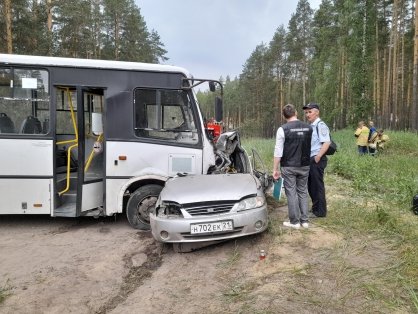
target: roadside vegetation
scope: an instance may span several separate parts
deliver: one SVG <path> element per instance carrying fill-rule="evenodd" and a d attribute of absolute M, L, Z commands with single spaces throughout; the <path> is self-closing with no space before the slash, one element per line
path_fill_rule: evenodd
<path fill-rule="evenodd" d="M 400 308 L 418 311 L 418 217 L 411 212 L 413 196 L 418 193 L 418 137 L 415 133 L 395 132 L 387 132 L 391 140 L 385 150 L 376 156 L 358 156 L 352 129 L 332 133 L 334 139 L 339 145 L 338 153 L 330 157 L 325 175 L 329 213 L 326 219 L 319 219 L 314 222 L 327 229 L 336 232 L 344 239 L 343 244 L 328 252 L 328 258 L 339 278 L 343 278 L 344 285 L 350 285 L 351 289 L 345 296 L 347 302 L 350 298 L 359 297 L 357 290 L 361 292 L 364 298 L 385 305 L 388 310 Z M 270 173 L 272 168 L 272 153 L 274 146 L 274 139 L 251 139 L 243 142 L 246 149 L 256 148 Z M 368 256 L 367 250 L 372 250 L 374 256 Z M 347 260 L 351 261 L 351 266 L 347 268 Z M 367 267 L 355 267 L 356 263 Z M 276 228 L 269 228 L 270 233 Z M 328 274 L 332 273 L 331 265 Z"/>
<path fill-rule="evenodd" d="M 11 291 L 11 288 L 8 281 L 7 281 L 1 286 L 0 287 L 0 304 L 11 294 L 10 289 Z"/>

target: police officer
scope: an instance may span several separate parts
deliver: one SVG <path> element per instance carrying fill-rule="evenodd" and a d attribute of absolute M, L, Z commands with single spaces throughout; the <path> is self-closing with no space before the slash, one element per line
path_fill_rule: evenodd
<path fill-rule="evenodd" d="M 315 217 L 326 217 L 327 211 L 327 207 L 325 195 L 324 172 L 327 165 L 327 158 L 325 154 L 330 144 L 330 135 L 328 126 L 320 119 L 319 114 L 320 114 L 319 105 L 315 103 L 310 103 L 303 107 L 307 119 L 311 124 L 313 131 L 312 135 L 310 159 L 310 166 L 308 184 L 308 189 L 312 202 L 312 212 Z"/>

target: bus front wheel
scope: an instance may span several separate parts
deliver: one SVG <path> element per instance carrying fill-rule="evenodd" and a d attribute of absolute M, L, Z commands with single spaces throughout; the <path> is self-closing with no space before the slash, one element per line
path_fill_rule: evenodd
<path fill-rule="evenodd" d="M 149 184 L 151 185 L 146 185 L 139 188 L 134 192 L 133 192 L 128 201 L 126 210 L 127 218 L 132 227 L 136 229 L 145 230 L 150 230 L 150 223 L 149 214 L 155 211 L 155 205 L 159 195 L 162 189 L 162 186 L 154 184 Z"/>

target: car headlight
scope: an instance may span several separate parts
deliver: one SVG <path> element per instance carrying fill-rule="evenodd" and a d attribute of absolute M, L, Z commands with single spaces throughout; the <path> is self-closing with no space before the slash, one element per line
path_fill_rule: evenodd
<path fill-rule="evenodd" d="M 253 197 L 247 198 L 242 200 L 234 206 L 237 212 L 251 209 L 260 207 L 264 205 L 265 203 L 265 198 L 262 196 L 255 196 L 257 197 Z"/>
<path fill-rule="evenodd" d="M 166 203 L 162 202 L 157 208 L 156 206 L 156 216 L 160 217 L 161 218 L 179 218 L 183 217 L 179 205 L 177 204 Z"/>

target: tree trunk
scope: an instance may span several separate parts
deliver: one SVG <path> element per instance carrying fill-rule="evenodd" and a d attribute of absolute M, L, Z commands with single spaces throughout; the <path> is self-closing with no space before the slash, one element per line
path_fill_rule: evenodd
<path fill-rule="evenodd" d="M 341 118 L 340 122 L 339 127 L 345 127 L 347 124 L 347 115 L 349 111 L 345 101 L 343 100 L 346 100 L 346 92 L 347 88 L 346 83 L 346 57 L 345 50 L 344 46 L 341 53 L 340 67 L 341 71 L 340 77 L 339 100 L 339 106 L 341 109 Z"/>
<path fill-rule="evenodd" d="M 52 41 L 53 36 L 52 27 L 52 10 L 53 6 L 52 4 L 52 0 L 47 0 L 47 26 L 48 30 L 47 34 L 48 38 L 48 55 L 52 55 L 53 51 L 53 45 Z"/>
<path fill-rule="evenodd" d="M 399 112 L 398 116 L 400 117 L 400 125 L 404 131 L 407 124 L 406 120 L 406 116 L 407 118 L 405 107 L 407 105 L 405 97 L 405 74 L 406 70 L 405 63 L 405 39 L 404 32 L 405 34 L 404 25 L 404 19 L 402 19 L 401 26 L 402 34 L 400 46 L 400 58 L 399 58 L 401 70 L 400 77 L 400 89 L 401 87 L 399 99 L 400 100 L 399 104 Z"/>
<path fill-rule="evenodd" d="M 392 77 L 393 73 L 392 68 L 393 63 L 392 62 L 392 52 L 394 40 L 393 27 L 394 29 L 393 22 L 392 24 L 392 28 L 390 37 L 390 41 L 388 49 L 387 66 L 386 84 L 385 109 L 384 116 L 385 114 L 385 127 L 391 126 L 390 125 L 391 121 L 390 117 L 391 113 L 391 109 L 392 93 L 391 94 L 392 86 Z M 393 17 L 392 22 L 395 21 Z"/>
<path fill-rule="evenodd" d="M 281 126 L 283 123 L 282 112 L 284 105 L 284 91 L 283 82 L 283 78 L 281 75 L 280 80 L 280 99 L 279 116 L 279 122 Z"/>
<path fill-rule="evenodd" d="M 417 131 L 418 122 L 417 121 L 418 98 L 418 0 L 416 0 L 415 3 L 415 28 L 414 51 L 414 58 L 413 81 L 413 103 L 412 101 L 410 120 L 411 118 L 411 128 L 416 131 Z"/>
<path fill-rule="evenodd" d="M 399 36 L 399 10 L 400 12 L 399 5 L 399 0 L 395 0 L 394 3 L 393 18 L 393 22 L 392 26 L 393 28 L 393 55 L 392 64 L 393 62 L 392 71 L 392 95 L 391 104 L 392 102 L 391 111 L 391 127 L 395 129 L 397 128 L 398 116 L 397 117 L 398 105 L 398 70 L 399 62 L 398 64 Z"/>
<path fill-rule="evenodd" d="M 47 3 L 47 24 L 48 30 L 51 34 L 52 30 L 52 9 L 51 0 L 48 0 Z"/>
<path fill-rule="evenodd" d="M 9 0 L 3 0 L 5 1 L 4 3 L 6 23 L 6 28 L 7 48 L 7 52 L 8 54 L 12 54 L 13 50 L 12 28 L 12 18 L 11 5 L 11 1 Z"/>
<path fill-rule="evenodd" d="M 381 120 L 382 113 L 381 106 L 381 84 L 380 63 L 379 40 L 379 33 L 378 20 L 376 20 L 376 39 L 375 60 L 375 85 L 374 83 L 375 89 L 375 94 L 374 101 L 375 105 L 374 114 L 374 119 L 378 118 L 380 121 L 376 121 L 380 127 L 381 123 Z"/>
<path fill-rule="evenodd" d="M 115 25 L 114 26 L 114 36 L 115 34 L 114 41 L 114 54 L 115 60 L 119 60 L 119 18 L 117 15 L 117 13 L 115 13 L 116 15 L 114 21 Z"/>

